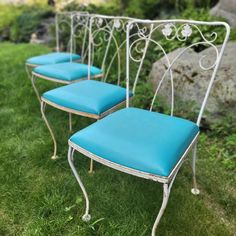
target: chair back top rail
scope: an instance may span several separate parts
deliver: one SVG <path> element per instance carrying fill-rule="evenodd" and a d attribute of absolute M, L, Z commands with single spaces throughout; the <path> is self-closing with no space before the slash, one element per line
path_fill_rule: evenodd
<path fill-rule="evenodd" d="M 155 46 L 155 51 L 159 51 L 165 60 L 166 62 L 166 68 L 156 87 L 150 107 L 150 111 L 152 111 L 155 100 L 164 80 L 170 79 L 171 95 L 171 114 L 173 117 L 174 111 L 174 87 L 173 68 L 177 63 L 185 54 L 188 50 L 199 46 L 212 47 L 214 52 L 212 55 L 203 55 L 198 62 L 199 66 L 202 71 L 212 71 L 203 100 L 201 103 L 196 123 L 199 126 L 212 86 L 219 68 L 223 53 L 230 34 L 230 28 L 228 24 L 224 22 L 208 22 L 191 20 L 177 19 L 169 20 L 134 20 L 129 22 L 127 26 L 126 39 L 127 40 L 126 47 L 126 77 L 127 99 L 126 106 L 129 107 L 129 93 L 131 76 L 133 76 L 133 83 L 132 90 L 134 94 L 143 66 L 143 64 L 148 55 L 147 51 L 151 44 Z M 170 58 L 170 57 L 165 49 L 165 42 L 167 41 L 171 42 L 176 41 L 186 44 L 174 58 Z M 225 27 L 225 33 L 222 41 L 222 46 L 216 45 L 218 34 L 215 30 L 220 27 Z M 131 75 L 130 68 L 131 61 L 138 69 Z M 214 31 L 205 33 L 202 27 L 214 28 Z M 206 65 L 210 56 L 214 58 L 212 65 Z M 199 40 L 191 41 L 191 38 L 194 34 L 198 36 Z"/>

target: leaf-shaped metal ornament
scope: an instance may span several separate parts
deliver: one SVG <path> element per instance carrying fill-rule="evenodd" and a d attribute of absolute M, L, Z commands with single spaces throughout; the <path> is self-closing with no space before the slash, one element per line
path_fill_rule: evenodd
<path fill-rule="evenodd" d="M 192 30 L 190 26 L 188 25 L 184 25 L 183 30 L 181 32 L 183 37 L 187 37 L 191 36 L 192 32 Z"/>
<path fill-rule="evenodd" d="M 103 20 L 104 19 L 100 18 L 98 20 L 98 25 L 102 26 L 101 25 L 103 24 Z"/>
<path fill-rule="evenodd" d="M 164 28 L 162 30 L 163 35 L 167 37 L 170 36 L 173 30 L 172 29 L 172 25 L 170 24 L 166 24 Z"/>
<path fill-rule="evenodd" d="M 119 20 L 117 18 L 114 22 L 114 27 L 116 28 L 120 28 L 121 24 Z"/>

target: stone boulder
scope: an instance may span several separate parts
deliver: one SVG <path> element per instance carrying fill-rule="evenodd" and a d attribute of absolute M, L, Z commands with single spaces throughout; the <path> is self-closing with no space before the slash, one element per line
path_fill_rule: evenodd
<path fill-rule="evenodd" d="M 213 48 L 208 48 L 198 53 L 192 50 L 186 51 L 184 55 L 179 59 L 176 62 L 173 67 L 173 74 L 175 97 L 176 102 L 180 101 L 186 103 L 186 107 L 192 100 L 194 105 L 190 107 L 194 112 L 198 112 L 204 97 L 210 78 L 212 74 L 212 70 L 202 70 L 199 65 L 199 60 L 202 56 L 207 55 L 202 61 L 203 66 L 208 66 L 213 64 L 215 59 L 215 52 Z M 215 121 L 214 119 L 220 118 L 220 115 L 222 111 L 236 112 L 236 42 L 233 41 L 228 43 L 222 59 L 221 65 L 219 69 L 207 103 L 205 115 L 208 114 L 208 122 Z M 151 80 L 155 87 L 155 89 L 163 74 L 168 66 L 164 57 L 154 63 L 150 74 Z M 170 80 L 168 75 L 159 92 L 162 97 L 165 97 L 169 104 L 171 100 Z M 171 61 L 182 49 L 181 48 L 167 54 Z"/>
<path fill-rule="evenodd" d="M 51 27 L 53 27 L 55 23 L 55 20 L 52 16 L 51 18 L 45 19 L 43 20 L 36 31 L 31 36 L 30 43 L 41 44 L 50 44 L 53 40 L 53 36 L 50 31 Z"/>
<path fill-rule="evenodd" d="M 236 0 L 220 0 L 218 4 L 214 7 L 211 9 L 210 13 L 213 15 L 217 16 L 222 17 L 228 20 L 229 24 L 233 27 L 236 27 Z"/>

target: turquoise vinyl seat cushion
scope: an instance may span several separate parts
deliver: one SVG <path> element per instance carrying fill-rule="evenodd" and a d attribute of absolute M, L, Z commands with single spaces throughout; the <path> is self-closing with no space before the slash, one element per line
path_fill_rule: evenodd
<path fill-rule="evenodd" d="M 104 112 L 116 105 L 126 100 L 126 89 L 119 86 L 114 85 L 106 83 L 100 81 L 90 80 L 83 80 L 82 82 L 77 82 L 48 91 L 43 94 L 42 98 L 61 106 L 83 112 L 92 114 L 99 115 Z"/>
<path fill-rule="evenodd" d="M 123 166 L 148 173 L 164 177 L 170 176 L 169 175 L 199 131 L 199 127 L 193 122 L 180 118 L 136 108 L 126 108 L 115 112 L 106 117 L 74 134 L 70 139 L 71 142 L 96 155 L 102 158 Z"/>
<path fill-rule="evenodd" d="M 39 74 L 47 77 L 70 82 L 74 80 L 77 80 L 83 78 L 87 78 L 88 76 L 88 65 L 74 62 L 68 62 L 66 63 L 62 63 L 50 65 L 47 65 L 39 66 L 33 69 L 33 71 Z M 91 76 L 102 74 L 102 70 L 96 67 L 92 66 L 91 65 L 90 70 Z"/>
<path fill-rule="evenodd" d="M 42 55 L 29 58 L 28 60 L 27 58 L 26 64 L 41 65 L 55 64 L 58 63 L 69 62 L 72 56 L 72 60 L 78 60 L 80 59 L 80 55 L 67 53 L 68 52 L 53 52 L 51 53 Z"/>

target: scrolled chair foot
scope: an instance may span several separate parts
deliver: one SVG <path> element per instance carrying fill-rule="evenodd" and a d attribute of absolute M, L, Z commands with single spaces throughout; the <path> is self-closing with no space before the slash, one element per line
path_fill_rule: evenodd
<path fill-rule="evenodd" d="M 92 170 L 89 170 L 88 173 L 90 174 L 94 174 L 96 172 Z"/>
<path fill-rule="evenodd" d="M 192 188 L 191 191 L 191 193 L 195 195 L 199 195 L 200 194 L 200 190 L 197 188 Z"/>
<path fill-rule="evenodd" d="M 54 155 L 50 158 L 53 160 L 56 160 L 60 158 L 56 155 Z"/>
<path fill-rule="evenodd" d="M 91 215 L 89 214 L 85 214 L 82 216 L 82 220 L 85 222 L 89 222 L 91 219 Z"/>

